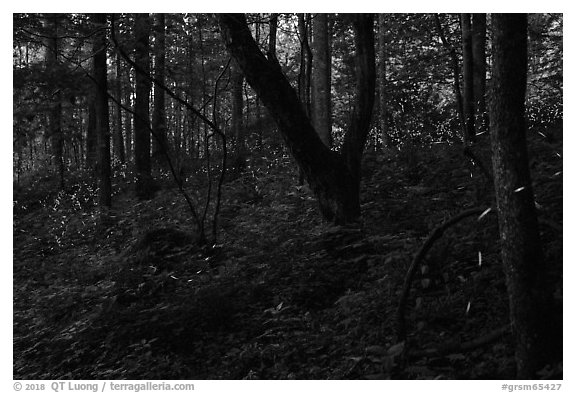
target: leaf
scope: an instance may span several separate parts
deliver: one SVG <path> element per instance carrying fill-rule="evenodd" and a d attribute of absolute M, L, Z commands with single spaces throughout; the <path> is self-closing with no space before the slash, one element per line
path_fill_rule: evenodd
<path fill-rule="evenodd" d="M 404 352 L 405 345 L 405 341 L 401 341 L 401 342 L 396 344 L 392 346 L 388 349 L 387 354 L 389 356 L 394 356 L 392 357 L 398 356 Z"/>

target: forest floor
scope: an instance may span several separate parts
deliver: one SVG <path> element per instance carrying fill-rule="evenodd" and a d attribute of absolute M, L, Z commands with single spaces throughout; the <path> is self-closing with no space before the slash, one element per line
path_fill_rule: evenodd
<path fill-rule="evenodd" d="M 363 223 L 348 227 L 333 227 L 321 221 L 316 203 L 306 186 L 299 186 L 293 163 L 284 153 L 253 162 L 244 173 L 225 183 L 217 248 L 197 249 L 190 241 L 191 218 L 184 201 L 175 188 L 162 188 L 151 201 L 139 202 L 133 196 L 128 177 L 117 179 L 114 208 L 103 223 L 94 206 L 93 190 L 86 175 L 78 175 L 69 191 L 57 193 L 50 179 L 39 177 L 14 188 L 13 335 L 14 379 L 497 379 L 514 377 L 513 345 L 509 333 L 468 348 L 461 343 L 480 341 L 508 323 L 507 299 L 499 252 L 497 222 L 494 211 L 479 221 L 475 215 L 446 230 L 419 266 L 406 304 L 407 346 L 397 345 L 396 314 L 408 266 L 430 232 L 444 221 L 471 207 L 493 207 L 493 191 L 480 172 L 468 165 L 459 148 L 433 144 L 430 148 L 365 155 L 362 192 Z M 548 273 L 556 283 L 555 299 L 562 302 L 562 129 L 550 129 L 546 140 L 535 133 L 530 139 L 531 165 Z M 543 372 L 542 378 L 559 373 L 561 364 Z"/>

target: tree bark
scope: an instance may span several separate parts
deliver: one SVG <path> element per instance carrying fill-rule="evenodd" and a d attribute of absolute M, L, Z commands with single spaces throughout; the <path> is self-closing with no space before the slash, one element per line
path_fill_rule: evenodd
<path fill-rule="evenodd" d="M 49 135 L 51 143 L 52 162 L 59 177 L 60 188 L 64 189 L 65 166 L 64 163 L 64 143 L 62 129 L 62 108 L 60 87 L 57 87 L 54 93 L 49 114 Z M 50 72 L 58 73 L 59 59 L 58 53 L 60 49 L 58 36 L 59 32 L 59 21 L 60 15 L 56 14 L 47 14 L 46 21 L 49 32 L 49 38 L 47 38 L 46 64 Z"/>
<path fill-rule="evenodd" d="M 154 107 L 152 119 L 152 130 L 154 134 L 152 139 L 153 151 L 152 156 L 157 160 L 164 157 L 164 153 L 168 148 L 168 143 L 166 131 L 165 96 L 164 90 L 155 85 L 154 90 Z M 164 84 L 165 74 L 165 14 L 159 14 L 156 16 L 155 37 L 155 45 L 154 49 L 155 55 L 155 64 L 154 75 L 157 80 Z"/>
<path fill-rule="evenodd" d="M 95 98 L 94 102 L 95 110 L 95 122 L 97 145 L 97 163 L 98 186 L 99 190 L 98 195 L 99 207 L 111 208 L 111 196 L 112 192 L 111 179 L 110 131 L 109 122 L 108 92 L 107 81 L 107 59 L 106 50 L 107 46 L 106 35 L 106 14 L 99 13 L 93 15 L 93 19 L 97 33 L 94 41 L 93 54 L 95 89 Z"/>
<path fill-rule="evenodd" d="M 474 80 L 472 44 L 472 37 L 471 14 L 462 12 L 461 17 L 462 40 L 463 56 L 463 88 L 464 92 L 463 101 L 464 113 L 466 128 L 465 126 L 466 131 L 464 135 L 465 146 L 475 141 L 475 125 L 474 118 L 475 114 L 474 105 Z"/>
<path fill-rule="evenodd" d="M 97 150 L 96 117 L 94 99 L 93 94 L 89 94 L 87 99 L 88 101 L 88 121 L 86 129 L 86 161 L 85 168 L 91 170 L 96 170 Z"/>
<path fill-rule="evenodd" d="M 378 21 L 379 28 L 378 39 L 378 46 L 379 68 L 378 66 L 379 80 L 378 88 L 379 96 L 379 119 L 382 143 L 384 148 L 390 148 L 390 141 L 387 118 L 388 116 L 387 96 L 386 75 L 386 62 L 387 58 L 386 43 L 386 14 L 379 14 Z"/>
<path fill-rule="evenodd" d="M 136 194 L 139 199 L 149 199 L 153 196 L 152 187 L 151 167 L 150 156 L 150 133 L 149 106 L 150 82 L 148 78 L 140 72 L 136 72 L 136 92 L 134 112 L 134 148 L 135 168 L 137 173 L 136 186 Z M 150 70 L 149 41 L 150 29 L 149 14 L 136 14 L 135 19 L 135 62 L 144 73 L 149 74 Z"/>
<path fill-rule="evenodd" d="M 375 78 L 373 20 L 372 15 L 362 15 L 354 16 L 354 26 L 357 36 L 355 40 L 358 60 L 358 89 L 360 93 L 357 101 L 360 106 L 353 117 L 356 121 L 352 124 L 348 132 L 353 134 L 345 144 L 344 157 L 331 151 L 321 140 L 311 123 L 297 94 L 279 68 L 270 62 L 262 53 L 252 37 L 243 14 L 218 14 L 217 17 L 225 44 L 242 69 L 247 81 L 259 95 L 275 120 L 292 154 L 304 173 L 305 177 L 319 202 L 321 212 L 327 220 L 340 224 L 357 220 L 360 214 L 359 191 L 359 167 L 360 157 L 347 157 L 351 155 L 361 154 L 368 130 L 374 97 Z"/>
<path fill-rule="evenodd" d="M 117 112 L 117 119 L 115 131 L 114 136 L 114 148 L 117 158 L 121 164 L 125 164 L 126 161 L 123 132 L 122 111 L 121 105 L 122 95 L 121 66 L 120 55 L 119 53 L 116 53 L 116 82 L 115 84 L 116 94 L 115 94 L 118 101 L 118 105 L 116 106 Z"/>
<path fill-rule="evenodd" d="M 231 97 L 231 131 L 235 138 L 236 142 L 236 151 L 234 167 L 238 170 L 243 170 L 245 166 L 245 153 L 246 149 L 245 144 L 245 135 L 243 121 L 243 89 L 244 77 L 238 65 L 232 60 L 231 67 L 231 82 L 232 86 Z"/>
<path fill-rule="evenodd" d="M 482 13 L 474 13 L 472 16 L 472 43 L 473 65 L 473 75 L 474 81 L 473 85 L 475 106 L 475 122 L 476 128 L 480 131 L 486 131 L 488 124 L 485 95 L 486 93 L 486 14 Z"/>
<path fill-rule="evenodd" d="M 126 160 L 129 164 L 132 160 L 133 153 L 132 139 L 133 141 L 132 113 L 126 112 L 124 118 L 125 142 L 125 152 Z M 132 83 L 132 79 L 130 73 L 130 68 L 126 66 L 126 84 L 123 90 L 123 103 L 126 107 L 131 109 L 132 105 L 131 94 L 133 90 Z"/>
<path fill-rule="evenodd" d="M 554 312 L 551 288 L 545 279 L 546 268 L 540 243 L 526 144 L 525 103 L 527 76 L 527 14 L 494 14 L 493 19 L 494 38 L 493 43 L 493 86 L 490 117 L 494 175 L 502 249 L 502 258 L 508 291 L 511 323 L 516 337 L 517 378 L 527 379 L 536 377 L 536 373 L 561 351 L 562 327 L 561 312 Z"/>
<path fill-rule="evenodd" d="M 328 24 L 328 16 L 324 13 L 320 13 L 313 16 L 312 31 L 313 36 L 312 45 L 313 56 L 312 73 L 312 118 L 313 124 L 321 139 L 326 146 L 332 147 L 331 119 L 330 62 L 330 54 Z"/>

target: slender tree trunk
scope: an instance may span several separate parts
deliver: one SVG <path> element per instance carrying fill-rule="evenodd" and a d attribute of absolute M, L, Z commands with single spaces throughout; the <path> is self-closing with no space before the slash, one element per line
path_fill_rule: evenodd
<path fill-rule="evenodd" d="M 118 101 L 118 105 L 116 106 L 117 114 L 117 119 L 114 137 L 114 148 L 117 158 L 121 164 L 125 164 L 126 160 L 125 153 L 123 131 L 122 113 L 123 111 L 120 104 L 122 97 L 122 93 L 121 68 L 120 54 L 118 51 L 116 54 L 116 78 L 115 85 L 116 93 L 115 95 Z"/>
<path fill-rule="evenodd" d="M 298 93 L 300 100 L 304 105 L 305 110 L 308 116 L 310 116 L 310 84 L 309 65 L 311 65 L 312 58 L 312 54 L 308 38 L 308 29 L 304 14 L 298 14 L 298 28 L 300 43 L 300 63 L 298 83 Z"/>
<path fill-rule="evenodd" d="M 463 54 L 463 81 L 464 91 L 463 102 L 466 130 L 464 137 L 465 146 L 475 141 L 475 124 L 474 119 L 475 115 L 474 102 L 474 74 L 473 67 L 474 63 L 472 49 L 472 37 L 471 14 L 467 13 L 461 13 L 462 42 Z"/>
<path fill-rule="evenodd" d="M 303 171 L 308 182 L 319 202 L 321 212 L 327 220 L 340 224 L 356 221 L 360 214 L 359 191 L 359 165 L 371 118 L 375 86 L 375 63 L 373 25 L 373 16 L 366 14 L 352 16 L 355 36 L 358 81 L 357 86 L 357 105 L 348 133 L 354 134 L 346 138 L 343 148 L 343 156 L 331 151 L 321 140 L 311 123 L 297 94 L 279 68 L 270 62 L 262 53 L 252 37 L 244 14 L 216 14 L 223 38 L 228 49 L 243 71 L 247 81 L 259 95 L 275 120 L 292 154 Z"/>
<path fill-rule="evenodd" d="M 165 96 L 164 90 L 155 85 L 154 88 L 154 108 L 152 120 L 152 128 L 154 135 L 152 139 L 153 151 L 152 155 L 156 160 L 160 159 L 168 148 L 168 142 L 166 134 Z M 165 66 L 165 14 L 159 14 L 156 16 L 155 37 L 155 78 L 164 84 Z"/>
<path fill-rule="evenodd" d="M 111 171 L 109 114 L 107 84 L 107 62 L 106 49 L 107 45 L 106 36 L 106 14 L 99 13 L 93 15 L 93 20 L 98 31 L 95 37 L 93 52 L 94 73 L 95 85 L 95 124 L 97 139 L 97 153 L 98 163 L 97 167 L 99 192 L 98 197 L 100 207 L 110 208 L 112 191 L 111 182 Z"/>
<path fill-rule="evenodd" d="M 134 144 L 135 168 L 137 173 L 136 188 L 136 193 L 139 199 L 149 199 L 153 197 L 151 172 L 150 151 L 150 133 L 149 106 L 150 82 L 146 76 L 136 71 L 136 88 L 134 126 Z M 149 42 L 150 28 L 150 20 L 148 14 L 136 14 L 135 19 L 135 38 L 136 42 L 135 51 L 135 61 L 138 66 L 144 73 L 149 74 L 150 70 Z"/>
<path fill-rule="evenodd" d="M 268 51 L 267 55 L 269 60 L 273 61 L 278 62 L 276 54 L 277 29 L 278 25 L 278 14 L 273 12 L 270 16 L 269 29 L 269 42 Z"/>
<path fill-rule="evenodd" d="M 125 144 L 125 150 L 126 160 L 129 164 L 132 160 L 132 156 L 133 148 L 132 144 L 133 136 L 132 118 L 133 114 L 126 111 L 124 115 Z M 132 85 L 132 80 L 130 70 L 129 68 L 126 68 L 126 82 L 123 98 L 124 102 L 123 103 L 127 108 L 132 109 L 132 104 L 131 95 L 133 90 Z"/>
<path fill-rule="evenodd" d="M 379 30 L 378 39 L 379 65 L 378 69 L 379 73 L 379 120 L 381 132 L 382 143 L 384 148 L 390 148 L 390 141 L 387 118 L 388 118 L 387 92 L 386 73 L 387 73 L 386 68 L 387 52 L 386 47 L 386 14 L 379 14 L 378 20 Z"/>
<path fill-rule="evenodd" d="M 298 81 L 298 95 L 300 100 L 304 107 L 307 116 L 311 116 L 311 103 L 310 99 L 311 79 L 312 53 L 309 43 L 308 34 L 308 25 L 306 19 L 306 14 L 300 13 L 298 16 L 298 28 L 300 44 L 300 63 Z M 303 170 L 299 167 L 299 184 L 304 185 L 304 175 Z"/>
<path fill-rule="evenodd" d="M 64 161 L 64 143 L 62 129 L 62 109 L 60 88 L 57 88 L 54 94 L 49 115 L 49 136 L 51 141 L 52 157 L 52 162 L 59 177 L 60 188 L 64 189 L 65 168 Z M 58 36 L 59 34 L 59 14 L 49 14 L 46 16 L 50 36 L 47 40 L 48 50 L 45 52 L 47 57 L 46 62 L 48 69 L 52 72 L 57 72 L 59 64 L 59 58 L 58 53 L 60 49 Z"/>
<path fill-rule="evenodd" d="M 472 15 L 472 43 L 473 65 L 474 84 L 475 118 L 475 122 L 476 126 L 479 131 L 487 131 L 488 121 L 485 96 L 486 94 L 486 14 L 482 13 L 476 13 Z"/>
<path fill-rule="evenodd" d="M 231 102 L 231 131 L 235 138 L 236 142 L 236 154 L 234 166 L 239 171 L 243 170 L 245 166 L 245 150 L 246 152 L 243 118 L 243 87 L 244 77 L 238 65 L 232 60 L 231 75 L 232 93 Z"/>
<path fill-rule="evenodd" d="M 96 163 L 97 155 L 96 148 L 97 144 L 96 123 L 96 118 L 95 99 L 92 94 L 89 94 L 88 99 L 88 123 L 86 129 L 86 168 L 90 170 L 96 170 Z"/>
<path fill-rule="evenodd" d="M 313 58 L 312 79 L 312 116 L 313 124 L 321 139 L 326 146 L 331 147 L 332 143 L 331 126 L 331 117 L 330 64 L 330 54 L 328 24 L 328 15 L 324 13 L 314 15 L 312 30 L 313 34 L 312 49 L 314 54 Z"/>
<path fill-rule="evenodd" d="M 541 247 L 526 145 L 525 100 L 527 77 L 527 14 L 494 14 L 493 19 L 494 38 L 493 45 L 493 87 L 491 105 L 491 135 L 494 175 L 502 249 L 502 258 L 508 291 L 511 321 L 516 338 L 517 377 L 521 379 L 535 378 L 537 372 L 551 360 L 554 354 L 561 353 L 562 324 L 561 319 L 561 310 L 554 311 L 551 288 L 545 279 L 547 270 Z"/>

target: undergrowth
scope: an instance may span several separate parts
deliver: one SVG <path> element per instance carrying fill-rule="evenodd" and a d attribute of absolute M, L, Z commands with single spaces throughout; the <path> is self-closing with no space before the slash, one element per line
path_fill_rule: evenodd
<path fill-rule="evenodd" d="M 242 174 L 224 184 L 218 244 L 212 248 L 200 248 L 193 243 L 193 226 L 185 204 L 174 189 L 164 187 L 152 201 L 137 202 L 130 191 L 127 178 L 119 178 L 113 209 L 104 218 L 95 210 L 95 189 L 86 173 L 73 174 L 66 191 L 56 192 L 50 176 L 38 177 L 14 188 L 14 379 L 367 379 L 410 378 L 429 379 L 512 378 L 514 372 L 513 347 L 509 335 L 470 351 L 411 359 L 398 359 L 395 332 L 395 316 L 404 276 L 413 256 L 431 229 L 468 207 L 493 206 L 491 186 L 476 169 L 468 165 L 457 146 L 435 145 L 399 153 L 365 154 L 362 190 L 362 224 L 335 229 L 320 220 L 315 200 L 306 186 L 300 186 L 292 160 L 281 152 L 250 164 Z M 432 248 L 414 281 L 407 312 L 408 339 L 412 349 L 431 349 L 449 341 L 474 339 L 507 324 L 507 298 L 499 254 L 496 216 L 492 214 L 480 223 L 471 218 L 450 229 Z M 532 170 L 546 257 L 557 286 L 556 299 L 562 300 L 562 130 L 546 130 L 554 139 L 531 135 Z"/>

